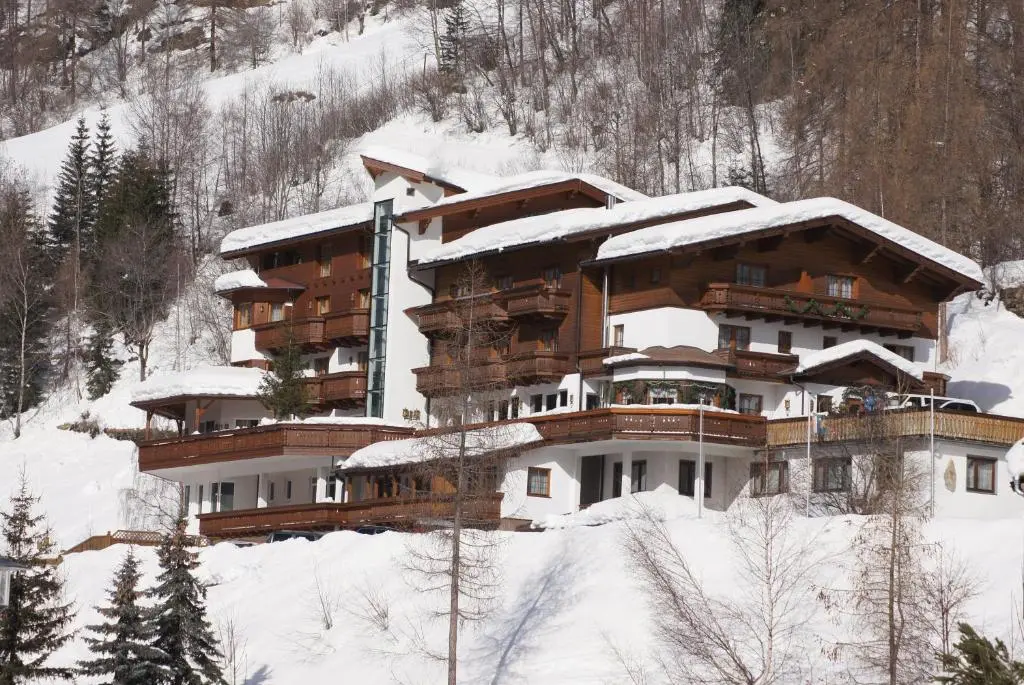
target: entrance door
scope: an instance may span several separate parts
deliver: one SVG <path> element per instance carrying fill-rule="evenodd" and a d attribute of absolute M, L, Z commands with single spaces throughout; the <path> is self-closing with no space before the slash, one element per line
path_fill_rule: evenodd
<path fill-rule="evenodd" d="M 604 455 L 582 456 L 580 474 L 580 509 L 584 508 L 603 499 L 603 483 Z"/>

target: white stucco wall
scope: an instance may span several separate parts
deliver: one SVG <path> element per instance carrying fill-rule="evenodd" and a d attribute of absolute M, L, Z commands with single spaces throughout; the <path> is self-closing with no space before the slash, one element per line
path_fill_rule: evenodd
<path fill-rule="evenodd" d="M 576 478 L 577 457 L 572 450 L 550 447 L 545 447 L 524 453 L 509 463 L 500 489 L 505 493 L 500 514 L 505 518 L 536 519 L 548 515 L 570 513 L 577 509 L 578 499 L 578 485 Z M 527 475 L 529 466 L 551 469 L 550 497 L 527 496 Z"/>
<path fill-rule="evenodd" d="M 717 347 L 718 333 L 717 325 L 704 311 L 674 307 L 663 307 L 640 311 L 609 315 L 608 344 L 614 345 L 614 328 L 618 325 L 623 325 L 623 346 L 641 349 L 653 346 L 666 346 L 688 345 L 711 351 Z"/>
<path fill-rule="evenodd" d="M 253 360 L 264 360 L 268 358 L 266 355 L 256 349 L 255 344 L 255 331 L 250 328 L 245 329 L 233 330 L 231 338 L 231 347 L 230 360 L 232 364 Z"/>

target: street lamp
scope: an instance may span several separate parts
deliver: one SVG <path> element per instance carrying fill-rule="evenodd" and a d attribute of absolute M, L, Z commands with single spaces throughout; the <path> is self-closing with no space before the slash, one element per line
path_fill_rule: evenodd
<path fill-rule="evenodd" d="M 7 557 L 0 557 L 0 607 L 4 607 L 8 606 L 9 602 L 11 579 L 16 572 L 23 570 L 27 567 Z"/>

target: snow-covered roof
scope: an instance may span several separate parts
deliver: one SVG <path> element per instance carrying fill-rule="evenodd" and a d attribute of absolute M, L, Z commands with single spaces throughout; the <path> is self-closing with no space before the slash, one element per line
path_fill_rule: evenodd
<path fill-rule="evenodd" d="M 802 374 L 831 363 L 863 353 L 867 353 L 880 359 L 904 373 L 921 381 L 924 375 L 919 368 L 903 357 L 872 341 L 860 339 L 850 341 L 802 356 L 798 365 L 793 372 L 794 375 Z"/>
<path fill-rule="evenodd" d="M 726 187 L 652 198 L 642 198 L 618 204 L 611 208 L 579 208 L 515 219 L 482 227 L 426 253 L 419 264 L 425 264 L 459 259 L 485 252 L 501 251 L 526 245 L 565 239 L 578 234 L 612 228 L 626 224 L 647 221 L 739 202 L 746 202 L 758 207 L 778 204 L 772 200 L 746 189 L 737 187 Z"/>
<path fill-rule="evenodd" d="M 221 254 L 225 256 L 288 240 L 299 238 L 327 231 L 359 225 L 373 220 L 374 206 L 373 202 L 367 202 L 264 224 L 238 229 L 227 234 L 221 244 Z"/>
<path fill-rule="evenodd" d="M 346 460 L 340 468 L 346 470 L 382 468 L 399 465 L 419 463 L 436 459 L 454 456 L 459 444 L 459 433 L 454 433 L 398 440 L 377 442 L 355 451 Z M 536 427 L 530 423 L 512 423 L 471 430 L 465 433 L 466 456 L 477 457 L 493 452 L 526 447 L 544 441 Z"/>
<path fill-rule="evenodd" d="M 648 355 L 637 352 L 632 352 L 611 356 L 603 359 L 602 362 L 605 365 L 611 365 L 633 361 L 644 360 L 651 359 Z"/>
<path fill-rule="evenodd" d="M 260 278 L 251 268 L 223 274 L 215 279 L 214 288 L 215 292 L 220 293 L 227 292 L 242 288 L 263 288 L 267 287 L 267 283 Z"/>
<path fill-rule="evenodd" d="M 479 190 L 496 182 L 496 177 L 490 175 L 464 169 L 449 165 L 436 158 L 428 158 L 413 153 L 384 146 L 375 145 L 361 148 L 358 152 L 364 157 L 420 173 L 427 177 L 452 185 L 467 191 Z"/>
<path fill-rule="evenodd" d="M 601 245 L 598 251 L 598 260 L 611 259 L 659 251 L 741 235 L 812 220 L 840 217 L 972 280 L 983 281 L 983 274 L 978 264 L 964 256 L 892 222 L 846 202 L 832 198 L 815 198 L 713 215 L 649 227 L 611 238 Z"/>
<path fill-rule="evenodd" d="M 223 397 L 254 398 L 258 396 L 258 389 L 266 372 L 260 369 L 224 366 L 205 366 L 182 372 L 150 377 L 135 387 L 130 398 L 133 404 L 183 397 Z"/>

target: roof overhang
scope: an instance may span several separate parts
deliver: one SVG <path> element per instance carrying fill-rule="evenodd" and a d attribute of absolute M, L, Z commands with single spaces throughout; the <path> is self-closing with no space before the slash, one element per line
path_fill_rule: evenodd
<path fill-rule="evenodd" d="M 795 381 L 819 383 L 840 386 L 848 384 L 844 382 L 831 382 L 830 378 L 835 379 L 832 375 L 844 369 L 864 364 L 868 365 L 895 379 L 898 389 L 904 392 L 910 392 L 923 389 L 925 385 L 922 380 L 908 373 L 881 357 L 867 350 L 863 350 L 856 353 L 818 365 L 811 369 L 797 373 L 793 372 L 786 372 L 779 374 Z"/>
<path fill-rule="evenodd" d="M 372 220 L 349 223 L 315 232 L 274 241 L 270 241 L 249 247 L 234 250 L 224 251 L 220 253 L 221 258 L 227 260 L 241 258 L 277 250 L 307 242 L 318 242 L 330 237 L 360 229 L 371 229 L 373 225 Z"/>
<path fill-rule="evenodd" d="M 189 401 L 196 401 L 200 403 L 205 401 L 230 400 L 258 400 L 258 396 L 248 395 L 218 395 L 202 394 L 192 395 L 185 394 L 177 396 L 150 400 L 131 401 L 130 405 L 143 411 L 174 420 L 184 420 L 186 416 L 186 408 Z"/>
<path fill-rule="evenodd" d="M 266 281 L 267 286 L 245 286 L 218 291 L 218 296 L 236 303 L 257 301 L 266 302 L 284 302 L 305 290 L 305 286 L 272 277 Z"/>
<path fill-rule="evenodd" d="M 583 195 L 590 198 L 597 204 L 605 205 L 608 193 L 580 179 L 567 179 L 540 184 L 532 187 L 474 197 L 463 201 L 456 200 L 447 202 L 440 206 L 430 206 L 406 212 L 396 219 L 403 222 L 425 221 L 435 217 L 467 212 L 473 212 L 507 203 L 520 202 L 527 202 L 532 199 L 564 193 L 571 195 Z"/>

